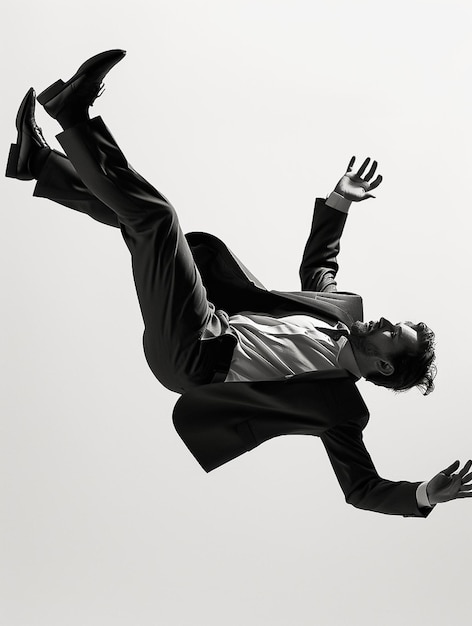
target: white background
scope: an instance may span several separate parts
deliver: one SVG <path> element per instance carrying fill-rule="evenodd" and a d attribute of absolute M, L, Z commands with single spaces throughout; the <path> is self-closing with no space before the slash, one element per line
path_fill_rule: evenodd
<path fill-rule="evenodd" d="M 372 416 L 365 438 L 380 475 L 392 479 L 422 480 L 472 453 L 469 358 L 470 211 L 471 9 L 470 1 L 398 0 L 394 3 L 367 1 L 172 0 L 69 3 L 25 0 L 2 10 L 0 134 L 4 163 L 15 134 L 14 120 L 20 100 L 31 85 L 39 92 L 58 78 L 68 79 L 86 58 L 108 48 L 125 48 L 129 53 L 106 79 L 106 91 L 91 111 L 103 116 L 131 163 L 174 203 L 185 231 L 207 230 L 221 237 L 268 288 L 298 290 L 298 265 L 311 221 L 314 197 L 330 192 L 352 155 L 377 157 L 384 180 L 374 199 L 353 206 L 343 239 L 338 287 L 364 295 L 366 319 L 423 320 L 437 332 L 438 389 L 426 399 L 415 390 L 401 396 L 360 382 Z M 32 198 L 33 184 L 3 178 L 1 235 L 3 389 L 0 440 L 0 622 L 6 626 L 232 626 L 448 624 L 468 623 L 471 500 L 439 505 L 426 521 L 359 511 L 346 504 L 320 442 L 312 437 L 281 437 L 206 476 L 173 430 L 170 413 L 178 396 L 161 388 L 148 369 L 141 351 L 142 328 L 127 251 L 119 232 L 43 199 Z M 38 106 L 37 118 L 53 148 L 58 127 Z"/>

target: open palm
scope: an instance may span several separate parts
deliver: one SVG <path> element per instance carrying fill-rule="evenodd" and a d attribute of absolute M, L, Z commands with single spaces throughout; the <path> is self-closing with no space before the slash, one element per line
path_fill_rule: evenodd
<path fill-rule="evenodd" d="M 427 485 L 427 493 L 430 503 L 434 504 L 460 498 L 472 497 L 470 480 L 472 480 L 472 473 L 468 473 L 472 466 L 472 461 L 469 460 L 459 472 L 455 474 L 460 465 L 459 461 L 455 462 L 447 468 L 432 478 Z"/>
<path fill-rule="evenodd" d="M 372 182 L 370 182 L 374 175 L 377 168 L 377 161 L 374 160 L 367 174 L 362 179 L 362 177 L 370 162 L 370 158 L 365 159 L 358 171 L 354 173 L 353 168 L 356 156 L 352 156 L 345 174 L 339 181 L 334 191 L 340 194 L 345 198 L 351 201 L 358 202 L 374 196 L 369 192 L 379 186 L 382 181 L 382 176 L 378 175 Z"/>

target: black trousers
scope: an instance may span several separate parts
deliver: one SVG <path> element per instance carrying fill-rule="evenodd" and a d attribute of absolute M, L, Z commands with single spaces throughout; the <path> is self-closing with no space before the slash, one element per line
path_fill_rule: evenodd
<path fill-rule="evenodd" d="M 57 137 L 67 157 L 55 151 L 51 152 L 39 176 L 34 195 L 48 198 L 65 206 L 82 212 L 105 224 L 120 228 L 132 257 L 133 274 L 145 328 L 143 340 L 145 355 L 151 369 L 160 382 L 170 390 L 181 393 L 194 386 L 212 382 L 219 357 L 217 344 L 211 340 L 202 340 L 202 334 L 209 325 L 216 336 L 224 332 L 224 316 L 218 315 L 213 304 L 207 300 L 207 294 L 188 244 L 183 234 L 175 211 L 167 199 L 131 168 L 101 118 L 95 119 L 65 131 Z"/>

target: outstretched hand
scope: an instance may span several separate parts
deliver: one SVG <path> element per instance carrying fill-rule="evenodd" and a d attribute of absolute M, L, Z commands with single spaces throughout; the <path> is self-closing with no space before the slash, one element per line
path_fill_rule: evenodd
<path fill-rule="evenodd" d="M 470 482 L 472 479 L 472 472 L 468 473 L 472 466 L 472 462 L 470 459 L 457 474 L 453 474 L 460 467 L 460 462 L 457 461 L 435 476 L 428 482 L 426 492 L 431 505 L 449 501 L 454 499 L 472 497 L 471 489 L 472 491 L 472 485 Z"/>
<path fill-rule="evenodd" d="M 369 192 L 379 186 L 382 181 L 382 176 L 378 175 L 372 182 L 370 182 L 374 175 L 377 168 L 377 161 L 374 160 L 367 174 L 362 179 L 362 177 L 370 162 L 370 158 L 365 159 L 358 171 L 354 173 L 353 168 L 356 156 L 353 156 L 350 161 L 346 172 L 337 184 L 334 191 L 340 194 L 348 200 L 356 202 L 375 197 Z"/>

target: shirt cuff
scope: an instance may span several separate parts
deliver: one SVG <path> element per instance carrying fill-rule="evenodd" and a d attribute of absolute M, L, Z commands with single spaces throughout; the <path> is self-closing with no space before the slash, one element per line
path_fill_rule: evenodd
<path fill-rule="evenodd" d="M 332 192 L 328 197 L 326 201 L 326 205 L 332 208 L 344 213 L 348 213 L 350 205 L 351 205 L 351 201 L 346 199 L 340 194 L 336 192 Z"/>
<path fill-rule="evenodd" d="M 428 482 L 427 480 L 419 485 L 416 491 L 416 496 L 418 508 L 422 508 L 426 507 L 429 508 L 433 508 L 429 501 L 426 489 Z"/>

